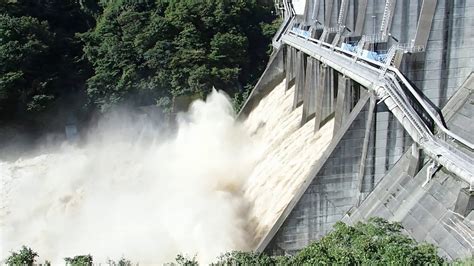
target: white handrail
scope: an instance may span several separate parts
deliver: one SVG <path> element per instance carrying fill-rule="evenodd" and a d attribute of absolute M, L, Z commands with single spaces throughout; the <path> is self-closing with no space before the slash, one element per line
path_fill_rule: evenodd
<path fill-rule="evenodd" d="M 380 63 L 369 64 L 351 58 L 340 53 L 334 53 L 333 46 L 322 43 L 319 45 L 315 43 L 306 43 L 309 38 L 303 38 L 296 36 L 287 35 L 283 37 L 283 41 L 289 45 L 297 48 L 325 64 L 329 65 L 339 72 L 350 77 L 367 88 L 374 90 L 379 97 L 383 98 L 388 107 L 402 124 L 416 143 L 418 143 L 428 156 L 442 165 L 448 170 L 468 183 L 471 191 L 474 191 L 474 160 L 458 149 L 452 150 L 453 146 L 434 135 L 414 109 L 401 86 L 396 73 L 392 71 L 383 72 L 380 68 Z"/>
<path fill-rule="evenodd" d="M 442 131 L 454 139 L 458 141 L 469 148 L 469 149 L 474 150 L 474 145 L 460 136 L 451 131 L 445 127 L 443 123 L 432 113 L 431 109 L 411 85 L 397 68 L 393 67 L 389 67 L 388 69 L 389 69 L 395 73 L 401 80 L 414 96 L 416 100 L 420 103 L 425 110 L 430 116 L 436 124 L 441 130 Z"/>
<path fill-rule="evenodd" d="M 467 140 L 458 135 L 446 128 L 436 115 L 432 112 L 431 107 L 429 107 L 425 101 L 411 85 L 401 72 L 396 68 L 392 66 L 386 66 L 380 62 L 373 60 L 367 58 L 361 57 L 355 53 L 348 51 L 344 50 L 339 47 L 332 46 L 332 45 L 322 41 L 313 38 L 302 36 L 296 32 L 292 31 L 288 32 L 297 36 L 316 43 L 338 52 L 344 54 L 354 57 L 358 60 L 361 60 L 377 66 L 379 67 L 378 72 L 383 73 L 383 68 L 385 67 L 396 75 L 403 83 L 407 87 L 410 92 L 415 98 L 418 103 L 420 103 L 423 108 L 427 113 L 433 120 L 442 132 L 445 133 L 455 140 L 459 142 L 470 149 L 470 150 L 474 150 L 474 145 Z"/>

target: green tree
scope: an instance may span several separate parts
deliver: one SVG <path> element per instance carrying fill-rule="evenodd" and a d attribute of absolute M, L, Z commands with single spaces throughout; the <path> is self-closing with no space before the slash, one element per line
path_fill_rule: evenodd
<path fill-rule="evenodd" d="M 298 264 L 302 263 L 315 264 L 340 264 L 391 265 L 395 264 L 416 265 L 439 265 L 444 263 L 443 259 L 437 255 L 436 248 L 430 244 L 418 244 L 412 239 L 401 233 L 402 227 L 399 223 L 391 223 L 380 218 L 372 218 L 366 223 L 358 223 L 354 226 L 349 226 L 341 222 L 335 223 L 334 230 L 320 240 L 311 244 L 296 255 L 291 262 Z"/>
<path fill-rule="evenodd" d="M 228 252 L 224 254 L 218 258 L 218 262 L 213 265 L 270 265 L 285 264 L 290 261 L 284 259 L 288 257 L 275 257 L 269 256 L 264 253 L 243 252 L 237 251 L 232 252 Z"/>
<path fill-rule="evenodd" d="M 268 57 L 267 51 L 271 36 L 264 35 L 270 31 L 268 25 L 274 18 L 271 12 L 273 5 L 256 1 L 203 0 L 199 1 L 191 0 L 172 1 L 168 0 L 154 1 L 111 1 L 105 4 L 103 13 L 100 17 L 94 30 L 80 36 L 86 45 L 84 49 L 88 59 L 92 63 L 95 73 L 88 81 L 88 94 L 91 100 L 104 110 L 116 104 L 128 102 L 135 105 L 152 104 L 170 104 L 173 97 L 184 95 L 205 95 L 214 87 L 221 89 L 232 95 L 243 93 L 245 84 L 254 84 L 264 68 Z"/>
<path fill-rule="evenodd" d="M 92 266 L 93 264 L 93 257 L 90 255 L 79 255 L 71 258 L 70 257 L 64 258 L 65 261 L 67 266 Z"/>
<path fill-rule="evenodd" d="M 81 42 L 75 35 L 79 32 L 84 32 L 94 25 L 94 19 L 84 11 L 87 5 L 86 1 L 72 0 L 45 0 L 39 1 L 23 0 L 9 1 L 1 0 L 0 5 L 0 71 L 0 113 L 7 114 L 8 118 L 19 119 L 29 118 L 34 114 L 47 109 L 59 100 L 63 102 L 71 95 L 83 92 L 85 80 L 91 75 L 91 69 L 83 55 Z M 78 102 L 78 97 L 68 101 Z"/>
<path fill-rule="evenodd" d="M 184 266 L 198 266 L 199 264 L 197 261 L 195 256 L 191 258 L 190 258 L 187 256 L 180 254 L 178 254 L 175 259 L 176 263 L 176 264 Z"/>
<path fill-rule="evenodd" d="M 14 114 L 17 110 L 21 111 L 42 109 L 46 104 L 55 97 L 51 94 L 52 88 L 52 84 L 55 78 L 51 73 L 48 63 L 48 59 L 51 55 L 51 45 L 54 34 L 50 32 L 47 22 L 43 22 L 31 17 L 13 17 L 4 13 L 0 18 L 0 110 L 2 114 Z"/>
<path fill-rule="evenodd" d="M 438 256 L 436 248 L 430 244 L 418 244 L 401 232 L 402 228 L 399 223 L 391 223 L 380 218 L 372 218 L 366 223 L 360 222 L 353 226 L 347 225 L 341 222 L 337 222 L 331 232 L 318 241 L 316 241 L 306 247 L 293 256 L 269 256 L 263 253 L 233 252 L 227 253 L 220 257 L 215 265 L 441 265 L 445 263 L 444 259 Z"/>
<path fill-rule="evenodd" d="M 110 266 L 132 266 L 132 265 L 131 261 L 125 258 L 122 258 L 116 262 L 112 260 L 108 260 L 107 263 Z"/>
<path fill-rule="evenodd" d="M 32 250 L 32 249 L 25 246 L 21 246 L 23 247 L 17 252 L 11 252 L 11 255 L 7 258 L 6 263 L 6 264 L 11 266 L 22 265 L 29 265 L 27 266 L 33 265 L 38 254 Z"/>
<path fill-rule="evenodd" d="M 474 255 L 469 256 L 471 257 L 467 257 L 463 259 L 458 259 L 454 261 L 453 261 L 452 265 L 459 266 L 470 266 L 474 265 Z"/>

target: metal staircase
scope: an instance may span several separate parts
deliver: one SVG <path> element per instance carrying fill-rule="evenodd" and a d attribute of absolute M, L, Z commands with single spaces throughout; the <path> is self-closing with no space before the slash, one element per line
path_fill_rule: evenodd
<path fill-rule="evenodd" d="M 394 4 L 394 0 L 386 0 L 381 24 L 380 29 L 380 35 L 384 37 L 386 37 L 387 33 L 388 24 L 392 14 L 391 13 L 392 5 Z"/>
<path fill-rule="evenodd" d="M 342 0 L 338 16 L 337 24 L 339 25 L 343 25 L 346 15 L 348 5 L 348 1 L 346 0 Z"/>

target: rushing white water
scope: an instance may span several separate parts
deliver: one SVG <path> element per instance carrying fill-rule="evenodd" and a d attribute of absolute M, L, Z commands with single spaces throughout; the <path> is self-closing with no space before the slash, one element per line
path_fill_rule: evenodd
<path fill-rule="evenodd" d="M 319 159 L 331 141 L 333 133 L 333 119 L 326 124 L 314 135 L 314 119 L 300 127 L 302 115 L 302 106 L 292 110 L 293 106 L 294 87 L 285 92 L 284 82 L 279 85 L 266 97 L 262 100 L 245 121 L 246 130 L 251 133 L 253 141 L 259 143 L 262 147 L 261 155 L 246 183 L 244 190 L 244 196 L 248 202 L 252 203 L 250 214 L 254 228 L 254 244 L 258 244 L 275 223 L 291 200 L 308 176 L 314 162 Z"/>
<path fill-rule="evenodd" d="M 194 255 L 202 262 L 211 262 L 223 251 L 237 249 L 248 249 L 246 222 L 247 205 L 240 195 L 241 188 L 253 165 L 254 160 L 248 135 L 235 120 L 235 115 L 229 100 L 222 94 L 213 92 L 205 103 L 201 101 L 195 102 L 190 111 L 180 119 L 177 136 L 163 139 L 158 133 L 150 132 L 148 124 L 115 117 L 94 133 L 84 148 L 65 147 L 57 152 L 1 165 L 2 195 L 1 226 L 1 240 L 2 258 L 10 250 L 16 250 L 23 244 L 30 246 L 43 257 L 59 264 L 63 257 L 81 254 L 93 254 L 95 260 L 105 262 L 107 257 L 117 259 L 124 256 L 132 261 L 144 264 L 154 264 L 172 261 L 178 253 Z"/>
<path fill-rule="evenodd" d="M 144 264 L 171 262 L 178 252 L 195 256 L 203 263 L 214 261 L 224 251 L 252 249 L 269 230 L 307 176 L 314 161 L 318 159 L 330 141 L 332 133 L 332 122 L 327 123 L 317 134 L 313 134 L 313 121 L 300 128 L 301 107 L 292 111 L 293 88 L 285 92 L 283 82 L 264 98 L 244 123 L 236 122 L 234 112 L 226 96 L 214 91 L 205 102 L 199 100 L 179 119 L 177 135 L 170 137 L 163 137 L 146 123 L 118 116 L 105 120 L 99 128 L 93 131 L 84 147 L 63 146 L 60 150 L 11 162 L 0 162 L 1 197 L 0 222 L 0 260 L 5 258 L 10 250 L 16 250 L 22 245 L 28 245 L 40 254 L 41 258 L 61 262 L 64 257 L 91 253 L 98 262 L 123 257 Z"/>

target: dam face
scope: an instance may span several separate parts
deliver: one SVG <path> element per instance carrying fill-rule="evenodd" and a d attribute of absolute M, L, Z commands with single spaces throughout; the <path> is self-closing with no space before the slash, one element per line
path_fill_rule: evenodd
<path fill-rule="evenodd" d="M 293 149 L 290 160 L 279 160 L 267 155 L 267 168 L 261 170 L 269 175 L 256 174 L 249 179 L 246 195 L 255 204 L 253 212 L 256 222 L 256 251 L 272 254 L 292 254 L 328 233 L 336 221 L 343 221 L 350 224 L 376 216 L 403 223 L 406 233 L 417 240 L 436 244 L 441 255 L 449 259 L 461 258 L 472 255 L 474 244 L 474 201 L 473 197 L 474 171 L 474 76 L 473 72 L 474 55 L 471 51 L 474 43 L 474 0 L 373 1 L 367 0 L 332 1 L 327 0 L 287 1 L 275 1 L 282 13 L 283 22 L 273 41 L 274 51 L 266 70 L 239 115 L 258 134 L 259 126 L 274 147 L 281 149 Z M 278 108 L 287 110 L 279 114 L 264 112 L 267 97 L 285 97 Z M 269 116 L 279 124 L 270 128 L 290 126 L 292 134 L 273 136 L 265 121 Z M 272 171 L 271 162 L 275 165 L 287 164 L 286 170 Z"/>

